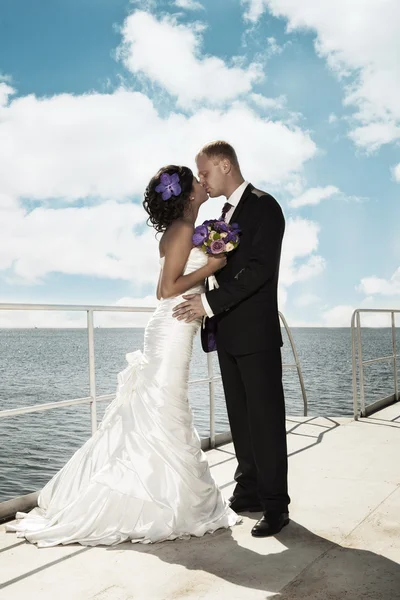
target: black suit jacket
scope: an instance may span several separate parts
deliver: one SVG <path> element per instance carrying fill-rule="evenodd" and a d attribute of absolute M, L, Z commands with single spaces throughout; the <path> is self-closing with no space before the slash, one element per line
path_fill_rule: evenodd
<path fill-rule="evenodd" d="M 202 346 L 206 352 L 212 349 L 209 344 L 214 332 L 217 345 L 221 345 L 230 352 L 239 355 L 262 351 L 272 347 L 282 347 L 282 340 L 277 301 L 277 290 L 282 241 L 285 227 L 285 221 L 280 205 L 273 197 L 249 184 L 245 190 L 229 222 L 238 223 L 242 231 L 238 248 L 228 255 L 227 265 L 216 276 L 220 288 L 206 292 L 206 297 L 215 316 L 211 319 L 205 318 L 205 326 L 202 330 Z"/>

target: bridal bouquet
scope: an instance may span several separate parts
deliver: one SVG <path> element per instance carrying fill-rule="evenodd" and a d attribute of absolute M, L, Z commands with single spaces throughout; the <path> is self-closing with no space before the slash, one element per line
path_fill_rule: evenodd
<path fill-rule="evenodd" d="M 203 224 L 196 227 L 192 239 L 194 246 L 200 248 L 205 254 L 217 256 L 221 254 L 225 254 L 230 252 L 239 246 L 239 239 L 240 229 L 237 223 L 229 224 L 222 220 L 213 219 L 205 221 Z"/>

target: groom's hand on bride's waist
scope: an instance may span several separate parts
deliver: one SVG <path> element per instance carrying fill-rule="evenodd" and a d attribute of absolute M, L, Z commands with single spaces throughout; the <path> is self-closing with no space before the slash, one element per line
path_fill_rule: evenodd
<path fill-rule="evenodd" d="M 174 307 L 173 312 L 173 317 L 186 322 L 190 322 L 206 315 L 206 312 L 202 303 L 200 294 L 189 294 L 187 295 L 182 295 L 186 302 L 183 302 Z"/>

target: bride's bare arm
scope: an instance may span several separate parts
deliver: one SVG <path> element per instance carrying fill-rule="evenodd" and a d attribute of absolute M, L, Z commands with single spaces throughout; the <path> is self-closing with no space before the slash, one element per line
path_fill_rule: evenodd
<path fill-rule="evenodd" d="M 190 224 L 182 222 L 177 222 L 171 226 L 169 233 L 168 239 L 165 244 L 165 259 L 163 268 L 161 272 L 158 293 L 163 298 L 167 298 L 181 295 L 196 285 L 203 282 L 210 275 L 223 266 L 218 259 L 212 259 L 213 263 L 209 260 L 208 264 L 187 275 L 182 275 L 188 259 L 189 253 L 193 246 L 192 242 L 193 228 Z"/>
<path fill-rule="evenodd" d="M 156 294 L 157 300 L 161 300 L 161 290 L 160 292 L 161 278 L 162 270 L 161 270 L 158 281 L 157 285 L 157 289 Z"/>

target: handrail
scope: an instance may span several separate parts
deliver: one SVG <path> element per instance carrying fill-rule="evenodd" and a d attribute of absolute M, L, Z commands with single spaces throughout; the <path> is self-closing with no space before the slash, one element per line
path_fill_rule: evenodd
<path fill-rule="evenodd" d="M 1 303 L 0 310 L 19 310 L 50 311 L 63 311 L 86 312 L 87 316 L 88 345 L 89 357 L 89 374 L 90 396 L 87 398 L 81 398 L 69 401 L 65 401 L 48 403 L 31 407 L 26 407 L 5 411 L 0 411 L 0 418 L 10 416 L 41 410 L 46 410 L 74 404 L 90 403 L 92 436 L 96 431 L 98 426 L 97 421 L 97 401 L 95 377 L 94 334 L 94 312 L 152 312 L 156 309 L 153 307 L 130 307 L 86 305 L 66 305 L 44 304 L 25 304 L 17 303 L 13 304 Z"/>
<path fill-rule="evenodd" d="M 279 311 L 279 316 L 283 323 L 289 339 L 291 346 L 295 362 L 294 364 L 283 364 L 282 367 L 285 368 L 296 368 L 302 393 L 303 401 L 303 415 L 307 417 L 308 411 L 308 406 L 306 390 L 305 389 L 303 377 L 298 356 L 292 335 L 291 331 L 283 314 Z"/>
<path fill-rule="evenodd" d="M 75 305 L 0 303 L 0 310 L 71 311 L 87 312 L 88 349 L 89 353 L 89 373 L 90 393 L 88 397 L 47 403 L 31 406 L 4 410 L 0 411 L 0 418 L 9 417 L 17 415 L 82 404 L 90 404 L 92 435 L 97 429 L 97 401 L 110 401 L 114 398 L 114 394 L 97 396 L 96 392 L 95 371 L 94 340 L 94 312 L 153 312 L 156 307 L 116 306 L 90 305 Z M 215 382 L 221 379 L 221 375 L 214 375 L 211 354 L 207 353 L 207 362 L 208 378 L 190 380 L 188 384 L 208 383 L 209 387 L 210 407 L 210 435 L 209 442 L 210 447 L 214 447 L 216 438 L 215 423 Z M 291 331 L 283 314 L 279 312 L 279 316 L 282 321 L 288 335 L 295 360 L 295 364 L 285 364 L 282 368 L 296 368 L 301 388 L 303 400 L 303 414 L 307 417 L 307 398 L 300 364 Z"/>
<path fill-rule="evenodd" d="M 75 305 L 17 304 L 4 304 L 0 304 L 0 310 L 37 310 L 66 311 L 85 311 L 87 315 L 87 322 L 89 349 L 89 370 L 90 396 L 83 398 L 46 403 L 38 405 L 0 411 L 0 418 L 64 407 L 83 404 L 90 404 L 92 434 L 97 430 L 97 402 L 104 401 L 111 401 L 116 394 L 109 394 L 97 396 L 95 381 L 94 332 L 94 313 L 102 311 L 119 312 L 153 312 L 156 307 L 126 307 L 86 305 L 81 306 Z M 214 375 L 211 353 L 207 353 L 207 361 L 208 377 L 189 381 L 191 385 L 208 383 L 209 387 L 210 409 L 210 436 L 201 440 L 202 449 L 206 450 L 230 442 L 232 438 L 230 432 L 216 434 L 215 421 L 215 382 L 221 379 L 221 375 Z M 36 506 L 38 493 L 35 492 L 0 504 L 0 521 L 11 518 L 15 515 L 16 510 L 27 511 Z M 289 338 L 294 358 L 296 363 L 283 365 L 284 368 L 297 368 L 303 399 L 303 413 L 307 417 L 307 397 L 299 361 L 291 331 L 282 313 L 279 314 Z"/>
<path fill-rule="evenodd" d="M 359 416 L 365 417 L 374 412 L 399 400 L 397 365 L 396 334 L 395 317 L 395 313 L 400 313 L 400 309 L 355 309 L 352 315 L 351 322 L 352 346 L 352 377 L 353 399 L 353 409 L 354 419 L 357 420 Z M 392 345 L 393 351 L 392 355 L 371 359 L 364 361 L 362 357 L 361 322 L 360 313 L 391 313 Z M 394 383 L 394 394 L 388 396 L 377 400 L 367 406 L 365 402 L 364 375 L 364 367 L 374 363 L 387 361 L 393 361 Z M 358 358 L 359 392 L 358 396 L 357 383 L 357 356 Z"/>
<path fill-rule="evenodd" d="M 146 312 L 151 313 L 155 311 L 155 306 L 144 307 L 134 306 L 79 305 L 33 304 L 9 303 L 0 303 L 0 310 L 70 311 L 87 313 L 88 348 L 89 354 L 89 374 L 90 396 L 83 398 L 47 403 L 28 407 L 24 407 L 0 411 L 0 418 L 41 411 L 75 405 L 88 403 L 90 404 L 92 436 L 96 431 L 98 426 L 97 421 L 97 401 L 110 401 L 114 398 L 114 394 L 110 394 L 99 396 L 96 393 L 95 370 L 94 343 L 94 312 Z M 213 392 L 210 396 L 210 443 L 215 445 L 215 397 Z M 212 365 L 209 361 L 208 368 L 208 377 L 203 379 L 189 381 L 189 384 L 206 383 L 214 390 L 214 381 L 219 380 L 220 376 L 214 376 L 212 372 Z"/>

